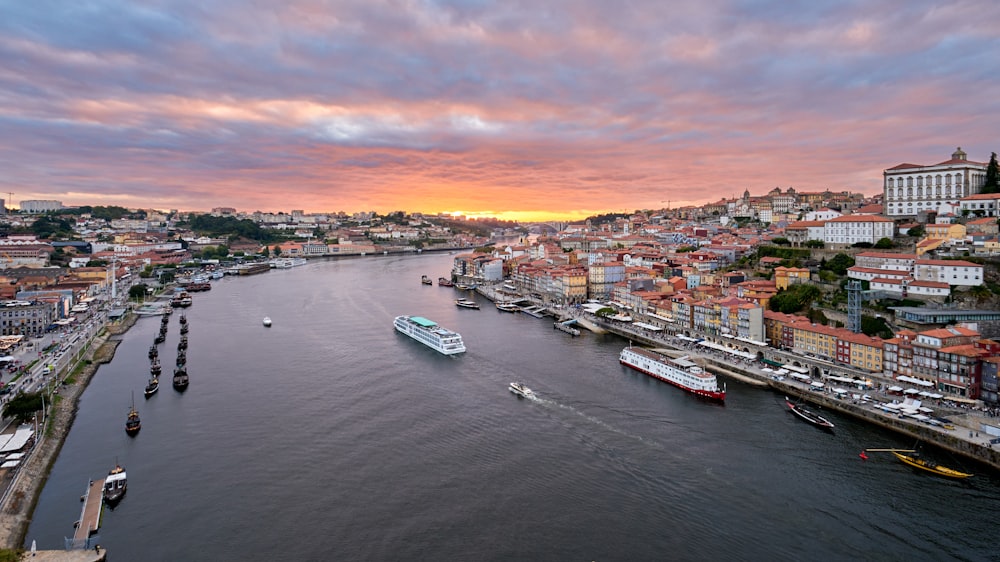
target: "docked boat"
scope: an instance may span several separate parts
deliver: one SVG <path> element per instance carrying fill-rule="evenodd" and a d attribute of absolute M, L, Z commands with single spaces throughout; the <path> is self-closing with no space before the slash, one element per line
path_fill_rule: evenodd
<path fill-rule="evenodd" d="M 646 349 L 629 346 L 622 350 L 620 357 L 621 363 L 655 378 L 673 385 L 698 396 L 724 403 L 726 394 L 726 390 L 718 385 L 716 376 L 702 368 L 687 356 L 676 358 L 671 358 Z"/>
<path fill-rule="evenodd" d="M 280 269 L 288 269 L 304 265 L 308 262 L 306 258 L 275 258 L 268 261 L 271 268 Z"/>
<path fill-rule="evenodd" d="M 180 308 L 190 307 L 193 303 L 193 299 L 188 292 L 182 291 L 173 296 L 170 302 L 172 307 L 182 307 Z"/>
<path fill-rule="evenodd" d="M 187 320 L 186 315 L 182 313 L 180 316 L 179 321 L 179 322 L 182 326 L 187 324 Z"/>
<path fill-rule="evenodd" d="M 472 290 L 476 289 L 477 285 L 473 284 L 456 283 L 455 282 L 454 287 L 460 290 Z"/>
<path fill-rule="evenodd" d="M 464 308 L 475 309 L 480 309 L 480 305 L 475 301 L 468 299 L 459 299 L 455 300 L 455 304 L 460 307 Z"/>
<path fill-rule="evenodd" d="M 134 313 L 139 316 L 147 316 L 168 315 L 172 312 L 172 308 L 166 304 L 145 304 L 133 310 Z"/>
<path fill-rule="evenodd" d="M 188 346 L 188 342 L 187 337 L 186 335 L 180 337 L 180 339 L 178 343 L 178 350 L 186 350 Z"/>
<path fill-rule="evenodd" d="M 127 435 L 133 436 L 137 434 L 141 428 L 141 421 L 138 413 L 134 405 L 134 394 L 131 407 L 126 420 L 125 428 Z"/>
<path fill-rule="evenodd" d="M 154 344 L 157 344 L 165 342 L 166 336 L 165 332 L 161 331 L 160 331 L 154 339 Z"/>
<path fill-rule="evenodd" d="M 534 392 L 523 383 L 519 382 L 511 382 L 509 386 L 509 390 L 519 396 L 526 398 L 534 398 L 535 396 Z"/>
<path fill-rule="evenodd" d="M 189 386 L 189 377 L 185 367 L 179 366 L 174 370 L 172 385 L 177 390 L 183 391 Z"/>
<path fill-rule="evenodd" d="M 512 303 L 499 301 L 495 303 L 495 305 L 498 311 L 513 313 L 520 312 L 520 307 Z"/>
<path fill-rule="evenodd" d="M 419 316 L 397 316 L 394 320 L 394 326 L 396 330 L 445 355 L 452 355 L 465 352 L 466 348 L 460 334 L 442 327 L 430 320 Z"/>
<path fill-rule="evenodd" d="M 148 355 L 149 359 L 152 360 L 157 358 L 158 356 L 158 348 L 154 345 L 152 345 L 149 350 Z"/>
<path fill-rule="evenodd" d="M 786 396 L 785 401 L 790 411 L 801 419 L 813 425 L 829 431 L 834 430 L 834 424 L 818 414 L 804 407 L 803 405 L 794 403 Z"/>
<path fill-rule="evenodd" d="M 155 378 L 159 376 L 162 372 L 161 365 L 158 359 L 154 358 L 155 359 L 151 362 L 150 369 L 150 375 Z"/>
<path fill-rule="evenodd" d="M 108 475 L 105 479 L 103 489 L 103 499 L 109 506 L 113 507 L 122 499 L 126 492 L 127 488 L 127 476 L 123 467 L 116 463 L 116 466 L 110 470 Z"/>
<path fill-rule="evenodd" d="M 185 323 L 180 325 L 180 334 L 184 335 L 188 333 L 189 329 L 189 325 Z"/>
<path fill-rule="evenodd" d="M 972 477 L 973 473 L 967 473 L 939 465 L 931 460 L 921 458 L 917 452 L 911 451 L 891 450 L 892 454 L 899 460 L 912 467 L 941 476 L 957 479 L 962 479 Z"/>
<path fill-rule="evenodd" d="M 438 281 L 438 285 L 440 286 L 449 287 L 453 287 L 454 283 L 449 279 L 444 277 L 439 277 Z"/>
<path fill-rule="evenodd" d="M 197 283 L 190 283 L 185 286 L 185 290 L 189 292 L 197 292 L 208 291 L 212 288 L 210 283 L 206 282 L 201 282 Z"/>
<path fill-rule="evenodd" d="M 271 327 L 272 325 L 272 320 L 268 317 L 264 317 L 263 321 L 262 322 L 264 327 Z"/>
<path fill-rule="evenodd" d="M 155 394 L 158 390 L 158 377 L 153 376 L 147 385 L 144 390 L 144 397 L 148 398 Z"/>
<path fill-rule="evenodd" d="M 431 279 L 426 275 L 421 276 L 421 283 L 425 285 L 432 285 L 433 283 Z"/>

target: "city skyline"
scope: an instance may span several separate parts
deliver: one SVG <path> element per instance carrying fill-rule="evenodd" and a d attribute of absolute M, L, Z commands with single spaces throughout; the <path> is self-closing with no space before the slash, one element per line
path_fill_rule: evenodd
<path fill-rule="evenodd" d="M 351 211 L 450 213 L 516 220 L 576 219 L 595 214 L 677 206 L 790 187 L 803 191 L 881 192 L 882 170 L 903 162 L 930 164 L 944 160 L 960 145 L 974 161 L 986 162 L 994 148 L 995 87 L 1000 40 L 993 27 L 1000 5 L 972 0 L 941 6 L 931 2 L 845 2 L 788 8 L 781 2 L 716 2 L 677 6 L 660 3 L 555 2 L 542 5 L 472 2 L 342 2 L 331 5 L 304 0 L 252 6 L 230 1 L 161 5 L 106 0 L 79 5 L 0 2 L 0 133 L 0 196 L 13 200 L 56 199 L 64 203 L 188 209 Z"/>

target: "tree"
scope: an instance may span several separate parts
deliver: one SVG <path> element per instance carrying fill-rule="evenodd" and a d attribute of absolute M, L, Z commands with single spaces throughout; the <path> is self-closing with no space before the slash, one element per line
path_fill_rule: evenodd
<path fill-rule="evenodd" d="M 926 230 L 923 225 L 918 225 L 908 229 L 907 234 L 908 236 L 918 238 L 922 238 L 925 234 Z"/>
<path fill-rule="evenodd" d="M 603 318 L 617 314 L 617 312 L 614 308 L 610 307 L 604 307 L 599 309 L 595 312 L 595 316 L 596 315 Z"/>
<path fill-rule="evenodd" d="M 790 246 L 790 242 L 787 238 L 783 237 L 776 237 L 771 240 L 772 245 L 773 244 L 783 246 Z"/>
<path fill-rule="evenodd" d="M 879 249 L 890 249 L 894 247 L 893 240 L 887 237 L 885 237 L 880 239 L 875 243 L 874 248 Z"/>
<path fill-rule="evenodd" d="M 810 248 L 821 248 L 825 247 L 825 242 L 821 240 L 810 240 L 805 242 L 805 247 Z"/>
<path fill-rule="evenodd" d="M 42 395 L 39 391 L 34 393 L 22 393 L 9 400 L 5 405 L 3 409 L 3 417 L 16 418 L 22 423 L 26 423 L 32 420 L 34 413 L 42 409 L 43 402 Z"/>
<path fill-rule="evenodd" d="M 847 269 L 854 266 L 855 262 L 854 258 L 846 254 L 839 253 L 824 264 L 821 264 L 821 269 L 829 270 L 838 275 L 842 276 L 847 273 Z"/>
<path fill-rule="evenodd" d="M 993 152 L 986 170 L 986 178 L 985 183 L 980 193 L 996 193 L 1000 192 L 1000 177 L 998 177 L 998 164 L 996 152 Z"/>
<path fill-rule="evenodd" d="M 147 285 L 143 283 L 139 283 L 134 285 L 130 287 L 129 292 L 129 299 L 135 298 L 137 299 L 145 297 L 147 293 Z"/>

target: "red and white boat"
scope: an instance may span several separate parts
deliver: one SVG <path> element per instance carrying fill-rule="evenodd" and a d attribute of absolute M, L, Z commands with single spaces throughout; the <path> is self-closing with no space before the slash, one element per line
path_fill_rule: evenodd
<path fill-rule="evenodd" d="M 720 388 L 715 375 L 707 371 L 686 356 L 674 359 L 646 349 L 629 346 L 622 350 L 620 357 L 621 363 L 660 380 L 669 383 L 698 396 L 721 402 L 725 401 L 726 392 L 725 388 Z"/>

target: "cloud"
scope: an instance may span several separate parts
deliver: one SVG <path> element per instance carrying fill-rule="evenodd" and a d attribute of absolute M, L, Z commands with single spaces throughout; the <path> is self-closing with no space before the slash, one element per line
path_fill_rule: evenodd
<path fill-rule="evenodd" d="M 882 169 L 904 161 L 943 161 L 958 144 L 982 161 L 994 150 L 997 76 L 1000 40 L 993 29 L 1000 7 L 984 0 L 964 0 L 942 7 L 932 1 L 828 2 L 728 1 L 682 4 L 640 0 L 626 4 L 591 1 L 493 2 L 482 0 L 293 1 L 250 5 L 232 0 L 160 3 L 102 0 L 84 3 L 4 2 L 0 9 L 0 163 L 5 167 L 0 187 L 26 198 L 62 199 L 67 205 L 116 200 L 135 206 L 287 210 L 289 199 L 310 210 L 489 210 L 494 212 L 614 210 L 656 207 L 666 200 L 708 200 L 744 191 L 763 192 L 771 188 L 879 190 Z"/>

